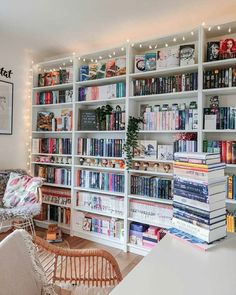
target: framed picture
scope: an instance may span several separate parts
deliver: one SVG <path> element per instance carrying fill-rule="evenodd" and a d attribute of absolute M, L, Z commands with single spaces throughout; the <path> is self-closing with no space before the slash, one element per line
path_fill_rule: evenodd
<path fill-rule="evenodd" d="M 0 134 L 12 135 L 13 115 L 13 83 L 5 81 L 0 80 Z"/>

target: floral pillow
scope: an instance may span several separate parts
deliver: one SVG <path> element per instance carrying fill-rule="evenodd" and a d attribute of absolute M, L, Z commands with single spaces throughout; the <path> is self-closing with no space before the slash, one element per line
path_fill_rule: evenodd
<path fill-rule="evenodd" d="M 32 204 L 37 202 L 37 190 L 43 183 L 41 178 L 37 177 L 31 177 L 27 175 L 21 175 L 17 173 L 11 173 L 6 188 L 3 199 L 3 203 L 4 207 L 9 207 L 7 208 L 23 206 L 28 204 Z"/>

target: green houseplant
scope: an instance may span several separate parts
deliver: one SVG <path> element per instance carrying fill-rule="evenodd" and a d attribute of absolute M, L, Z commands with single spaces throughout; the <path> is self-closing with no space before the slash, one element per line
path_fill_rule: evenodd
<path fill-rule="evenodd" d="M 124 150 L 126 153 L 126 165 L 127 169 L 131 169 L 132 167 L 132 161 L 134 153 L 135 148 L 137 148 L 138 144 L 138 133 L 141 127 L 140 128 L 140 123 L 144 123 L 144 122 L 143 118 L 139 117 L 138 118 L 131 116 L 129 118 L 127 130 L 127 138 L 124 146 Z"/>
<path fill-rule="evenodd" d="M 105 130 L 106 128 L 106 116 L 111 114 L 113 109 L 111 105 L 107 104 L 97 108 L 96 111 L 97 117 L 99 128 L 99 130 Z"/>

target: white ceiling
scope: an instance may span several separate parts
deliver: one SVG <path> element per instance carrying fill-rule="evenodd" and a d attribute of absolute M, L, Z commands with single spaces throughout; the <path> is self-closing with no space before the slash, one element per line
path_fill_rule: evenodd
<path fill-rule="evenodd" d="M 71 53 L 74 51 L 81 53 L 98 50 L 111 47 L 122 44 L 128 39 L 132 41 L 146 39 L 183 30 L 190 29 L 199 25 L 204 21 L 208 24 L 213 24 L 236 20 L 236 0 L 225 0 L 222 2 L 214 0 L 143 0 L 121 0 L 117 1 L 111 0 L 37 0 L 0 0 L 0 39 L 1 35 L 18 42 L 19 46 L 23 46 L 32 52 L 37 59 Z"/>

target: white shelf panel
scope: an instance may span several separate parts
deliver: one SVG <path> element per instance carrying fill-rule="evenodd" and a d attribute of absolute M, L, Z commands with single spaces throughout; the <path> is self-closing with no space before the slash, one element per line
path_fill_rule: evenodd
<path fill-rule="evenodd" d="M 118 131 L 114 130 L 97 130 L 93 131 L 89 130 L 85 131 L 87 130 L 78 130 L 74 132 L 76 133 L 74 134 L 121 134 L 123 135 L 127 132 L 124 130 L 116 130 Z"/>
<path fill-rule="evenodd" d="M 43 220 L 45 221 L 35 220 L 36 225 L 43 228 L 48 228 L 48 225 L 51 224 L 57 224 L 59 228 L 60 227 L 62 229 L 67 230 L 65 231 L 70 231 L 70 225 L 59 223 L 55 221 L 51 221 Z"/>
<path fill-rule="evenodd" d="M 150 249 L 146 247 L 137 245 L 130 243 L 128 243 L 128 250 L 133 253 L 135 254 L 144 256 L 148 254 L 153 249 Z"/>
<path fill-rule="evenodd" d="M 226 164 L 226 168 L 236 168 L 236 164 Z"/>
<path fill-rule="evenodd" d="M 74 187 L 75 190 L 89 192 L 94 193 L 107 195 L 114 196 L 119 196 L 124 197 L 125 195 L 124 193 L 109 191 L 99 190 L 90 188 Z"/>
<path fill-rule="evenodd" d="M 219 67 L 230 66 L 236 65 L 236 58 L 231 58 L 233 59 L 228 59 L 220 60 L 209 62 L 204 62 L 203 65 L 203 69 L 207 69 Z"/>
<path fill-rule="evenodd" d="M 133 174 L 137 173 L 135 174 L 151 175 L 156 176 L 160 176 L 169 178 L 173 177 L 173 173 L 158 172 L 154 171 L 147 171 L 139 170 L 131 169 L 133 170 L 129 170 L 129 173 Z"/>
<path fill-rule="evenodd" d="M 32 131 L 32 134 L 72 134 L 72 131 Z"/>
<path fill-rule="evenodd" d="M 98 211 L 90 209 L 85 208 L 83 207 L 77 206 L 73 208 L 76 210 L 81 211 L 93 214 L 105 216 L 113 218 L 122 219 L 124 219 L 124 216 L 122 215 L 118 215 L 110 213 L 102 212 L 103 211 Z"/>
<path fill-rule="evenodd" d="M 195 65 L 190 65 L 179 67 L 181 66 L 175 67 L 166 68 L 162 68 L 152 71 L 143 72 L 137 73 L 133 73 L 129 75 L 132 79 L 141 79 L 157 77 L 163 75 L 165 75 L 177 73 L 186 73 L 196 71 L 198 70 L 198 64 L 193 64 Z"/>
<path fill-rule="evenodd" d="M 65 208 L 71 208 L 71 206 L 69 205 L 64 205 L 60 204 L 47 201 L 44 201 L 43 199 L 42 203 L 45 204 L 52 205 Z"/>
<path fill-rule="evenodd" d="M 93 166 L 79 165 L 75 165 L 74 164 L 75 168 L 83 169 L 92 170 L 107 171 L 120 172 L 124 172 L 125 170 L 126 169 L 116 168 L 107 167 Z"/>
<path fill-rule="evenodd" d="M 40 92 L 54 90 L 69 89 L 71 89 L 73 87 L 73 83 L 67 83 L 63 84 L 59 84 L 50 86 L 36 87 L 33 88 L 33 91 Z"/>
<path fill-rule="evenodd" d="M 61 184 L 57 184 L 44 182 L 43 185 L 48 186 L 56 187 L 63 188 L 71 189 L 71 186 Z"/>
<path fill-rule="evenodd" d="M 105 104 L 109 103 L 110 104 L 115 103 L 115 104 L 117 103 L 124 104 L 126 99 L 127 98 L 123 97 L 121 98 L 105 99 L 101 100 L 81 101 L 76 101 L 75 104 L 79 106 L 81 105 L 86 106 L 91 106 L 101 104 Z"/>
<path fill-rule="evenodd" d="M 124 160 L 124 157 L 115 157 L 101 156 L 97 156 L 81 155 L 75 155 L 75 157 L 80 158 L 87 158 L 96 159 L 100 159 L 115 160 Z"/>
<path fill-rule="evenodd" d="M 131 160 L 136 161 L 140 161 L 151 162 L 160 163 L 164 163 L 173 164 L 174 161 L 172 160 L 165 160 L 155 159 L 139 158 L 134 158 Z"/>
<path fill-rule="evenodd" d="M 196 133 L 199 131 L 196 129 L 189 130 L 191 129 L 187 130 L 140 130 L 139 133 L 142 134 L 147 134 L 145 133 L 150 134 L 148 133 L 153 134 L 163 134 L 161 133 L 165 134 L 170 133 L 168 134 L 175 133 L 188 133 L 188 132 L 192 133 Z"/>
<path fill-rule="evenodd" d="M 41 162 L 31 162 L 31 164 L 38 165 L 46 165 L 50 166 L 65 167 L 72 167 L 72 165 L 70 164 L 63 164 L 55 163 Z"/>
<path fill-rule="evenodd" d="M 202 131 L 202 132 L 207 133 L 236 133 L 236 129 L 221 129 L 223 130 L 218 129 L 214 130 L 209 130 L 205 129 L 203 130 Z"/>
<path fill-rule="evenodd" d="M 128 217 L 128 220 L 131 221 L 142 223 L 150 225 L 155 226 L 162 228 L 169 228 L 170 226 L 160 222 L 155 222 L 147 220 L 143 220 L 141 219 Z"/>
<path fill-rule="evenodd" d="M 105 235 L 94 232 L 78 230 L 77 230 L 73 232 L 74 234 L 75 235 L 81 238 L 93 241 L 98 243 L 103 244 L 120 249 L 124 250 L 124 241 L 122 241 L 116 238 L 107 236 Z"/>
<path fill-rule="evenodd" d="M 154 198 L 147 197 L 143 196 L 135 195 L 128 195 L 128 198 L 131 199 L 136 199 L 141 200 L 148 201 L 156 203 L 168 204 L 172 205 L 173 203 L 173 201 L 171 200 L 166 199 Z"/>
<path fill-rule="evenodd" d="M 236 200 L 232 199 L 226 199 L 226 204 L 235 204 L 236 206 Z"/>
<path fill-rule="evenodd" d="M 38 109 L 36 108 L 41 108 L 39 109 L 44 108 L 71 108 L 73 107 L 73 103 L 71 102 L 69 102 L 67 103 L 50 104 L 44 104 L 36 105 L 32 105 L 32 107 Z"/>
<path fill-rule="evenodd" d="M 106 78 L 97 79 L 84 81 L 76 82 L 76 86 L 77 85 L 80 87 L 91 86 L 104 85 L 112 83 L 125 82 L 126 80 L 126 75 L 120 75 L 122 76 L 117 76 Z"/>
<path fill-rule="evenodd" d="M 130 96 L 129 99 L 135 101 L 143 101 L 141 102 L 149 101 L 164 100 L 171 99 L 190 98 L 196 98 L 197 100 L 198 92 L 199 91 L 187 91 L 185 92 L 176 92 L 170 93 L 156 94 L 150 95 L 134 96 Z"/>
<path fill-rule="evenodd" d="M 205 89 L 202 90 L 203 94 L 208 95 L 217 95 L 232 94 L 236 94 L 236 87 L 227 87 L 223 88 L 219 88 Z"/>
<path fill-rule="evenodd" d="M 32 155 L 37 156 L 55 156 L 68 157 L 72 157 L 72 155 L 70 154 L 55 154 L 41 153 L 32 153 Z"/>

